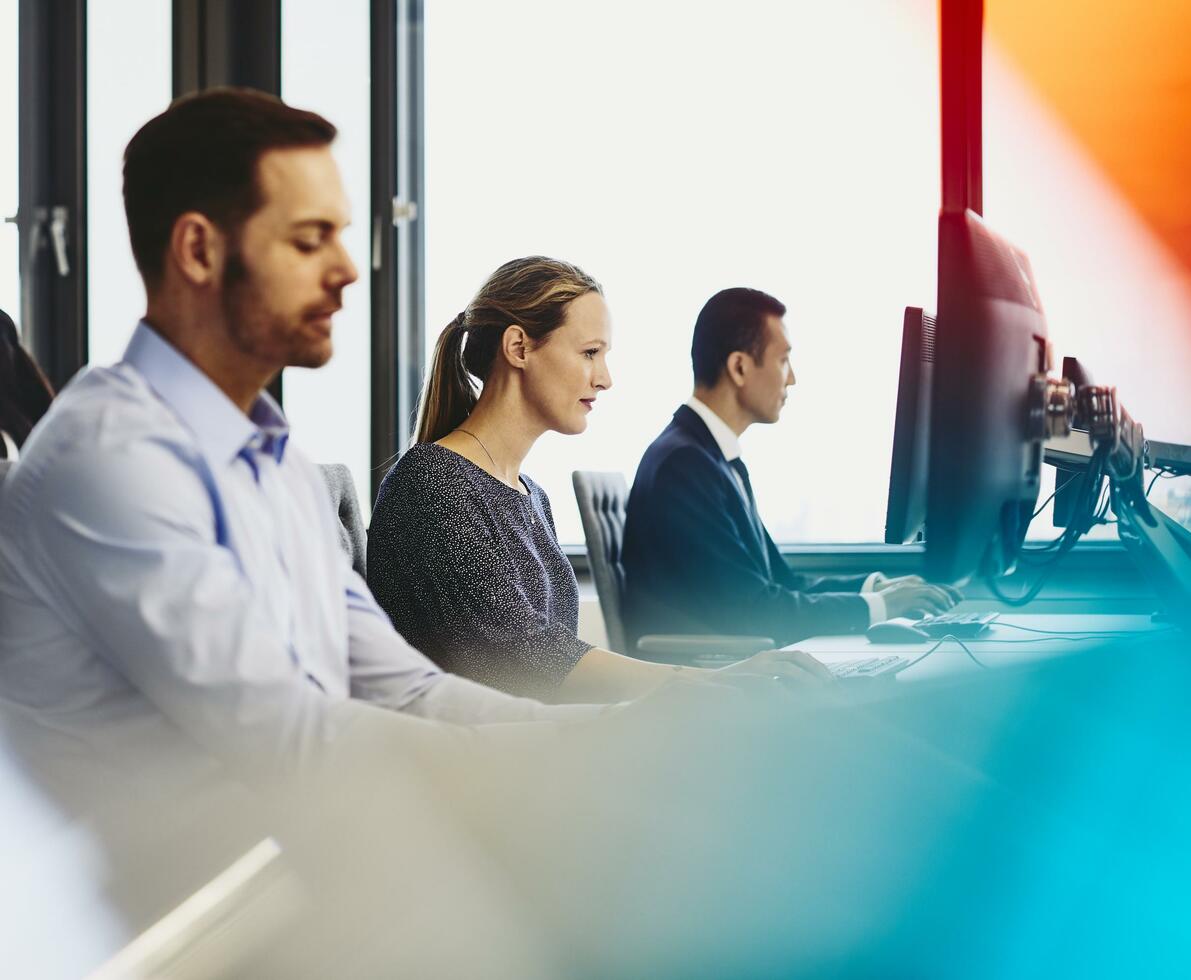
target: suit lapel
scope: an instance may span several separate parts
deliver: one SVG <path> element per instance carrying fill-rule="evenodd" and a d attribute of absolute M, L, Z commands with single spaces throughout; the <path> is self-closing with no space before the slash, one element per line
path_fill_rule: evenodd
<path fill-rule="evenodd" d="M 698 444 L 712 455 L 725 479 L 730 483 L 740 504 L 744 525 L 748 532 L 747 541 L 761 564 L 772 572 L 768 553 L 767 536 L 755 507 L 748 497 L 747 490 L 742 490 L 735 471 L 725 457 L 716 440 L 701 418 L 686 405 L 681 405 L 675 413 L 672 422 Z"/>

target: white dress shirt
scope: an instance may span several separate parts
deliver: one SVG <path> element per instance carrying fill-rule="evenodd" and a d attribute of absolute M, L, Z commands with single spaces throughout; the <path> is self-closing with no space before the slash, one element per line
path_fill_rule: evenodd
<path fill-rule="evenodd" d="M 728 463 L 742 456 L 739 437 L 712 409 L 692 394 L 685 404 L 704 422 Z M 860 592 L 860 597 L 868 604 L 870 624 L 886 620 L 887 614 L 884 598 L 874 589 L 880 573 L 875 571 L 866 578 Z M 748 501 L 748 493 L 739 474 L 733 468 L 733 475 L 743 497 Z"/>
<path fill-rule="evenodd" d="M 86 371 L 57 398 L 0 491 L 0 706 L 71 742 L 115 758 L 128 745 L 188 741 L 214 756 L 289 768 L 301 763 L 355 724 L 398 732 L 409 716 L 467 724 L 589 716 L 600 709 L 542 706 L 444 673 L 398 636 L 339 546 L 334 514 L 322 474 L 288 442 L 288 427 L 276 403 L 263 393 L 247 417 L 199 370 L 144 322 L 137 327 L 121 364 Z"/>

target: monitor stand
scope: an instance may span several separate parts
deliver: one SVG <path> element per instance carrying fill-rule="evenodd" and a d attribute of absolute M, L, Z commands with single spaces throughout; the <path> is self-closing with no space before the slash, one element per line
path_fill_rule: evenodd
<path fill-rule="evenodd" d="M 1191 532 L 1141 499 L 1141 506 L 1130 496 L 1114 493 L 1113 509 L 1119 519 L 1118 530 L 1121 541 L 1143 575 L 1154 588 L 1164 608 L 1159 615 L 1185 629 L 1191 629 Z"/>

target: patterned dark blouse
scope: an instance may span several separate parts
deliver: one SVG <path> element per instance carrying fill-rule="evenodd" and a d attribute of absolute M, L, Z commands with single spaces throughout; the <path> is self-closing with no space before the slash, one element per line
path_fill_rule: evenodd
<path fill-rule="evenodd" d="M 430 442 L 413 445 L 387 474 L 379 490 L 368 533 L 368 585 L 400 634 L 444 669 L 514 694 L 541 697 L 552 693 L 591 646 L 577 638 L 578 602 L 575 574 L 558 544 L 548 497 L 536 483 L 523 476 L 528 496 L 512 489 L 455 452 Z"/>

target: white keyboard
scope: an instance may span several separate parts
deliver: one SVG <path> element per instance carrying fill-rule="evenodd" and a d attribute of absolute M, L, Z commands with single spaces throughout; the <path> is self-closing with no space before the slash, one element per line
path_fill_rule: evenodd
<path fill-rule="evenodd" d="M 838 679 L 845 679 L 859 677 L 874 677 L 896 673 L 911 662 L 906 658 L 894 655 L 883 656 L 857 659 L 826 664 L 834 677 Z"/>

